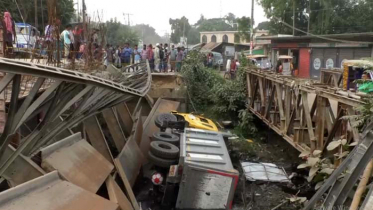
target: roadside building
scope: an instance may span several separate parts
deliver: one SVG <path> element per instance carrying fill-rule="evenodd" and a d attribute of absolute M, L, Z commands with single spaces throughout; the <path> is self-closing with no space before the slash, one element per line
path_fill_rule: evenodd
<path fill-rule="evenodd" d="M 298 70 L 299 74 L 296 76 L 303 78 L 320 79 L 320 70 L 325 68 L 328 69 L 341 68 L 345 60 L 352 59 L 359 59 L 367 57 L 372 57 L 373 53 L 372 42 L 373 44 L 373 33 L 350 33 L 346 34 L 337 34 L 316 36 L 295 36 L 287 35 L 265 36 L 261 36 L 256 38 L 257 41 L 266 40 L 271 42 L 265 45 L 264 48 L 271 60 L 273 66 L 276 66 L 277 58 L 281 55 L 289 55 L 294 57 L 293 62 L 294 68 Z"/>

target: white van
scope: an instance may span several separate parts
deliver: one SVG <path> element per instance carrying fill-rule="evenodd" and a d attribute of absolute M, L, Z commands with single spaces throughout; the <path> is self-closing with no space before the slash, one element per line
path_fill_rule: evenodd
<path fill-rule="evenodd" d="M 16 40 L 14 46 L 16 48 L 24 48 L 33 49 L 35 46 L 36 42 L 40 36 L 40 32 L 33 26 L 29 24 L 25 23 L 17 23 L 15 24 L 16 36 Z"/>

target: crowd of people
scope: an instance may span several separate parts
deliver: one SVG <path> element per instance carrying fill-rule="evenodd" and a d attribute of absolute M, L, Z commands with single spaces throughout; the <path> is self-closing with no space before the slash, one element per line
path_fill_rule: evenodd
<path fill-rule="evenodd" d="M 106 47 L 107 62 L 112 63 L 118 68 L 132 64 L 143 62 L 148 60 L 152 72 L 179 72 L 181 69 L 183 60 L 184 60 L 186 55 L 186 51 L 184 47 L 177 47 L 177 48 L 173 45 L 169 48 L 168 44 L 157 43 L 154 48 L 152 44 L 146 45 L 145 44 L 140 48 L 135 44 L 132 49 L 130 45 L 131 44 L 127 43 L 122 47 L 118 46 L 115 47 L 109 44 Z"/>

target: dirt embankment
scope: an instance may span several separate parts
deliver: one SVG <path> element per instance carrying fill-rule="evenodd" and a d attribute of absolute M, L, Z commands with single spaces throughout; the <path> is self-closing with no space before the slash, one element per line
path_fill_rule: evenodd
<path fill-rule="evenodd" d="M 253 143 L 243 140 L 229 143 L 229 147 L 232 161 L 236 169 L 240 171 L 240 180 L 235 194 L 233 210 L 271 210 L 275 208 L 277 210 L 294 210 L 301 209 L 302 205 L 298 202 L 290 202 L 288 199 L 297 194 L 298 196 L 311 197 L 313 193 L 312 188 L 296 168 L 300 163 L 299 152 L 295 149 L 278 135 L 263 125 L 258 125 L 260 133 L 257 138 L 252 139 Z M 246 181 L 242 170 L 240 164 L 241 161 L 273 163 L 285 169 L 288 175 L 291 175 L 295 171 L 299 175 L 292 179 L 292 183 L 288 184 L 265 182 L 252 182 Z"/>

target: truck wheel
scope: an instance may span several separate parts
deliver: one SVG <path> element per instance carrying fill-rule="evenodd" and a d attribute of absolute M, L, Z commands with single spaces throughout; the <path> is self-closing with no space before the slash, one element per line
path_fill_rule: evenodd
<path fill-rule="evenodd" d="M 179 138 L 179 137 L 174 134 L 163 132 L 157 132 L 153 134 L 153 140 L 156 141 L 160 141 L 170 143 L 176 145 L 178 145 L 180 139 Z"/>
<path fill-rule="evenodd" d="M 177 160 L 173 160 L 160 158 L 156 156 L 151 152 L 149 150 L 148 154 L 148 158 L 150 162 L 157 166 L 165 168 L 169 168 L 172 164 L 173 165 L 177 163 Z"/>
<path fill-rule="evenodd" d="M 168 159 L 177 159 L 179 154 L 179 148 L 172 144 L 166 142 L 158 141 L 152 141 L 150 145 L 150 150 L 152 153 L 153 154 L 158 157 Z"/>
<path fill-rule="evenodd" d="M 159 128 L 164 128 L 164 122 L 171 121 L 171 122 L 175 122 L 177 121 L 177 117 L 175 115 L 167 113 L 163 113 L 165 114 L 160 114 L 156 117 L 155 121 L 155 125 Z"/>

